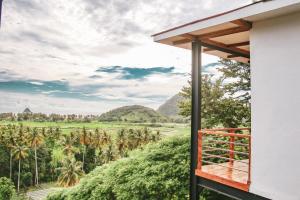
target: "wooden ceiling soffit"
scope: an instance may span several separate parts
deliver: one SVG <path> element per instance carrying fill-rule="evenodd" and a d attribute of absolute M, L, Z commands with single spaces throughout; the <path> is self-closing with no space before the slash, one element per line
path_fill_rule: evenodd
<path fill-rule="evenodd" d="M 235 24 L 241 27 L 246 27 L 250 29 L 252 28 L 252 23 L 248 21 L 242 19 L 236 20 L 229 22 Z"/>
<path fill-rule="evenodd" d="M 180 36 L 186 38 L 181 40 L 175 41 L 173 43 L 173 45 L 178 45 L 188 43 L 195 38 L 199 39 L 200 40 L 205 39 L 209 39 L 224 36 L 242 32 L 249 31 L 252 27 L 252 23 L 241 19 L 240 20 L 236 20 L 229 22 L 238 25 L 238 27 L 235 27 L 221 30 L 215 31 L 209 33 L 198 35 L 184 34 Z"/>
<path fill-rule="evenodd" d="M 240 56 L 234 55 L 228 55 L 227 58 L 236 58 Z"/>
<path fill-rule="evenodd" d="M 230 28 L 222 30 L 212 32 L 204 34 L 198 35 L 197 34 L 197 38 L 201 40 L 202 39 L 207 39 L 214 38 L 218 37 L 225 36 L 233 34 L 242 32 L 249 31 L 250 29 L 246 27 L 233 27 L 235 28 Z"/>
<path fill-rule="evenodd" d="M 232 47 L 237 47 L 246 46 L 250 45 L 250 42 L 248 41 L 244 42 L 236 43 L 228 44 L 225 46 Z"/>
<path fill-rule="evenodd" d="M 229 44 L 226 44 L 227 47 L 235 47 L 246 46 L 250 45 L 250 42 L 248 41 L 244 42 L 236 43 Z M 204 47 L 203 52 L 205 52 L 216 51 L 213 49 L 205 48 Z"/>
<path fill-rule="evenodd" d="M 241 57 L 250 58 L 250 52 L 246 50 L 241 49 L 236 47 L 229 47 L 222 43 L 213 41 L 208 39 L 200 41 L 203 44 L 201 45 L 210 49 L 214 49 L 220 51 Z"/>

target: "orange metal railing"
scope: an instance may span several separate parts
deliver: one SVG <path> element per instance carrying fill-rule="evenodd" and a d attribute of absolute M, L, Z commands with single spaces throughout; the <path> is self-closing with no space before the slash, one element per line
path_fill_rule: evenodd
<path fill-rule="evenodd" d="M 242 189 L 247 191 L 249 187 L 250 183 L 251 175 L 251 143 L 250 128 L 223 128 L 219 129 L 210 129 L 200 130 L 198 133 L 198 161 L 196 173 L 197 175 L 217 181 L 237 188 Z"/>

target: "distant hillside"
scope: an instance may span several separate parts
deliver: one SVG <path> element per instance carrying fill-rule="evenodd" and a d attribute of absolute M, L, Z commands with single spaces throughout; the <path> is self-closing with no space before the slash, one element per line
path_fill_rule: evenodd
<path fill-rule="evenodd" d="M 158 108 L 158 110 L 156 111 L 165 116 L 172 117 L 179 117 L 178 113 L 179 111 L 178 104 L 183 98 L 178 94 L 175 95 L 169 99 L 163 104 Z"/>
<path fill-rule="evenodd" d="M 101 120 L 99 121 L 119 121 L 138 122 L 164 122 L 168 121 L 168 118 L 160 114 L 154 110 L 150 108 L 138 105 L 133 105 L 131 106 L 126 106 L 114 109 L 108 112 L 101 115 L 99 119 Z"/>
<path fill-rule="evenodd" d="M 24 109 L 26 110 L 23 111 L 23 113 L 27 113 L 31 114 L 32 113 L 30 109 L 28 107 Z"/>

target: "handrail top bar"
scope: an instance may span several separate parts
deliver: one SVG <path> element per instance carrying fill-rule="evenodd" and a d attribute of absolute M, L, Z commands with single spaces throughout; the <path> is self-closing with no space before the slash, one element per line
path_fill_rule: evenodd
<path fill-rule="evenodd" d="M 247 138 L 251 138 L 251 135 L 239 134 L 231 133 L 223 132 L 207 131 L 200 130 L 199 129 L 198 134 L 202 133 L 202 134 L 217 135 L 232 137 L 238 137 Z"/>
<path fill-rule="evenodd" d="M 245 128 L 223 128 L 209 129 L 202 129 L 202 131 L 228 131 L 233 130 L 231 131 L 245 130 L 249 130 L 250 132 L 251 128 L 247 127 L 243 127 Z"/>

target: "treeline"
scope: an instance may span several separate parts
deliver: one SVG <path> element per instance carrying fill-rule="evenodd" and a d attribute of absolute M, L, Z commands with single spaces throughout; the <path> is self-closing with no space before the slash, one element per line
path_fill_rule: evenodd
<path fill-rule="evenodd" d="M 16 113 L 0 113 L 0 121 L 26 121 L 45 122 L 58 122 L 62 121 L 71 122 L 88 122 L 100 120 L 98 115 L 82 115 L 70 114 L 66 115 L 56 114 L 32 113 L 20 113 L 14 114 Z"/>
<path fill-rule="evenodd" d="M 88 123 L 93 121 L 110 122 L 118 122 L 141 123 L 151 123 L 151 124 L 171 122 L 178 123 L 184 123 L 188 122 L 188 119 L 178 118 L 170 118 L 158 116 L 140 116 L 139 118 L 125 117 L 116 116 L 112 117 L 111 116 L 107 117 L 104 117 L 107 115 L 79 115 L 73 114 L 63 115 L 59 114 L 29 113 L 13 113 L 9 112 L 11 113 L 0 113 L 0 121 L 20 122 L 24 121 L 45 122 L 83 122 Z"/>
<path fill-rule="evenodd" d="M 14 183 L 18 191 L 22 188 L 38 184 L 42 182 L 48 182 L 57 181 L 60 185 L 65 187 L 75 185 L 83 174 L 87 173 L 96 167 L 122 157 L 126 157 L 129 151 L 139 148 L 148 143 L 156 141 L 160 139 L 160 131 L 154 133 L 147 128 L 139 129 L 120 129 L 116 134 L 110 134 L 103 130 L 98 128 L 91 130 L 84 127 L 73 131 L 64 135 L 59 127 L 38 128 L 26 127 L 22 125 L 8 125 L 0 127 L 0 177 L 4 176 L 10 178 Z"/>

